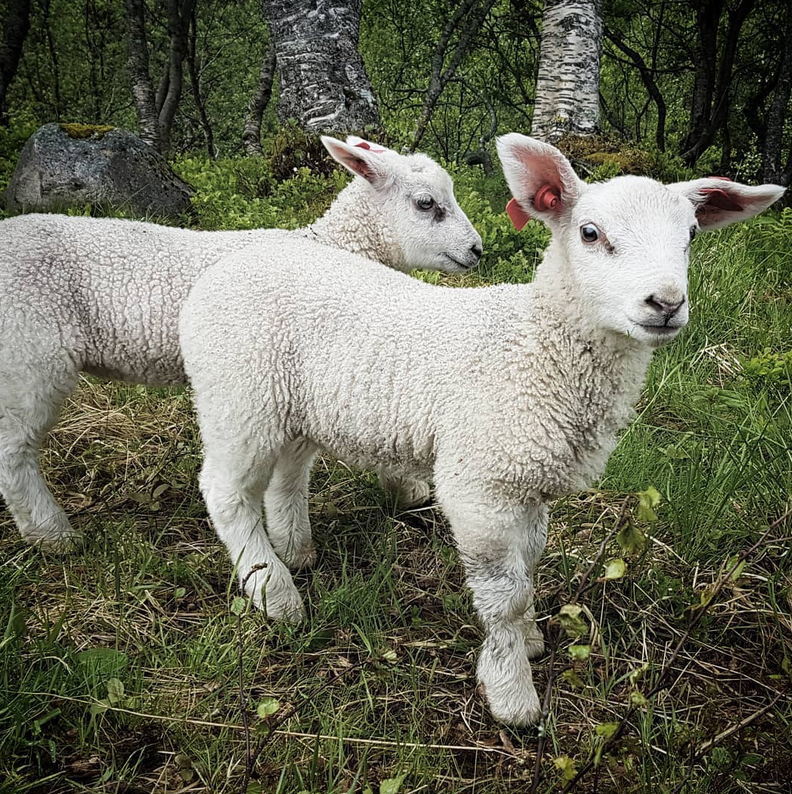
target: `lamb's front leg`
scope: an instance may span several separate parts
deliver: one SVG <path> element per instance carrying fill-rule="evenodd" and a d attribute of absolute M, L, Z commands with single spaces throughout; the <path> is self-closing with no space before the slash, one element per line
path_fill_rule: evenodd
<path fill-rule="evenodd" d="M 438 483 L 438 493 L 444 510 L 449 518 L 464 565 L 474 604 L 484 626 L 485 636 L 478 663 L 478 677 L 484 688 L 491 712 L 496 719 L 511 725 L 528 725 L 537 722 L 541 713 L 540 701 L 534 686 L 529 658 L 537 651 L 537 630 L 533 619 L 533 570 L 544 548 L 546 537 L 547 508 L 494 504 L 486 499 L 471 499 L 470 493 L 458 497 L 446 496 Z"/>

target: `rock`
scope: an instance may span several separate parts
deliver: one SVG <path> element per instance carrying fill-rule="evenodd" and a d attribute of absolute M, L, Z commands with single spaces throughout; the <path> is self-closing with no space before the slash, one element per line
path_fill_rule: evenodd
<path fill-rule="evenodd" d="M 193 189 L 176 175 L 162 156 L 132 133 L 121 129 L 88 125 L 51 123 L 39 128 L 29 139 L 23 149 L 10 183 L 2 199 L 8 211 L 55 211 L 87 204 L 112 207 L 140 217 L 172 219 L 190 210 Z"/>

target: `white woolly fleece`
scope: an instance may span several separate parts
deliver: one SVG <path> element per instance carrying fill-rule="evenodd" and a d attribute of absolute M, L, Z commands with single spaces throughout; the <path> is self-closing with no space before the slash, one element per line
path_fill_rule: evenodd
<path fill-rule="evenodd" d="M 247 593 L 272 617 L 300 619 L 303 604 L 287 568 L 311 562 L 313 555 L 307 500 L 310 464 L 318 447 L 365 467 L 383 466 L 417 478 L 434 477 L 437 499 L 449 520 L 486 635 L 477 667 L 492 713 L 499 720 L 517 725 L 535 722 L 541 713 L 528 662 L 544 648 L 533 611 L 533 571 L 545 544 L 549 500 L 584 487 L 600 475 L 639 394 L 653 349 L 673 339 L 687 322 L 687 267 L 690 242 L 698 229 L 722 225 L 760 212 L 784 191 L 774 186 L 754 188 L 709 179 L 667 187 L 651 180 L 625 177 L 595 185 L 582 184 L 558 149 L 514 133 L 498 141 L 505 174 L 519 205 L 515 219 L 537 213 L 553 229 L 553 240 L 533 284 L 457 289 L 429 286 L 345 252 L 321 248 L 307 239 L 299 246 L 275 242 L 264 255 L 250 249 L 208 270 L 197 282 L 182 311 L 180 330 L 186 371 L 193 386 L 205 455 L 201 486 L 211 518 L 243 580 L 255 565 L 265 565 L 247 580 Z M 261 498 L 265 500 L 266 532 L 261 519 Z"/>
<path fill-rule="evenodd" d="M 324 145 L 352 171 L 360 173 L 313 226 L 294 232 L 272 229 L 231 232 L 194 231 L 126 220 L 33 214 L 0 221 L 0 491 L 26 540 L 61 547 L 77 535 L 42 479 L 38 464 L 39 445 L 57 419 L 63 399 L 75 388 L 79 371 L 118 380 L 149 385 L 172 385 L 185 383 L 178 336 L 178 318 L 182 306 L 198 275 L 230 253 L 250 247 L 265 258 L 269 247 L 301 246 L 301 236 L 348 248 L 389 266 L 408 270 L 416 266 L 460 272 L 478 264 L 482 240 L 456 203 L 450 178 L 442 168 L 423 155 L 403 156 L 389 150 L 375 152 L 328 138 Z M 428 485 L 392 479 L 407 501 L 428 496 Z M 416 205 L 416 196 L 431 196 L 433 208 L 428 212 Z M 313 263 L 303 260 L 303 268 L 310 274 Z"/>

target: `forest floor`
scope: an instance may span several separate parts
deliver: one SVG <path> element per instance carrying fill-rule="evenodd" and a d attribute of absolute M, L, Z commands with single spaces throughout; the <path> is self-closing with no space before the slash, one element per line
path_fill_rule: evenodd
<path fill-rule="evenodd" d="M 538 585 L 538 609 L 549 652 L 533 666 L 539 692 L 549 691 L 549 716 L 542 729 L 506 730 L 493 722 L 475 682 L 475 659 L 482 637 L 445 520 L 433 507 L 401 513 L 372 477 L 327 457 L 319 459 L 312 483 L 311 516 L 320 554 L 315 569 L 295 578 L 309 610 L 305 624 L 287 627 L 242 609 L 229 560 L 211 529 L 196 485 L 201 451 L 188 393 L 83 381 L 47 444 L 42 464 L 55 492 L 87 539 L 82 550 L 62 558 L 23 545 L 5 509 L 0 518 L 0 791 L 14 794 L 240 792 L 250 753 L 259 748 L 248 792 L 284 793 L 561 792 L 579 770 L 585 773 L 571 790 L 609 792 L 787 792 L 792 778 L 792 519 L 786 521 L 792 489 L 792 352 L 792 261 L 792 214 L 788 213 L 697 239 L 691 269 L 692 324 L 677 342 L 656 355 L 637 413 L 597 487 L 555 503 Z M 574 639 L 553 618 L 569 602 L 577 603 L 586 632 Z M 252 750 L 248 750 L 240 702 L 247 704 Z M 637 495 L 651 486 L 660 494 L 659 505 Z"/>

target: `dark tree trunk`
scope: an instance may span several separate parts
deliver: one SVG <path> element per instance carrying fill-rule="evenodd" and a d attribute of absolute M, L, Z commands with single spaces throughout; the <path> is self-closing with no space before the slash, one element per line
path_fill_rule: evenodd
<path fill-rule="evenodd" d="M 197 29 L 197 20 L 195 10 L 195 4 L 193 4 L 188 53 L 187 58 L 193 98 L 199 113 L 203 130 L 208 153 L 211 158 L 215 158 L 216 154 L 214 144 L 213 132 L 200 89 L 200 77 L 198 72 L 196 51 Z"/>
<path fill-rule="evenodd" d="M 782 60 L 779 79 L 776 85 L 773 100 L 767 115 L 766 126 L 766 134 L 763 150 L 762 176 L 764 183 L 789 184 L 789 169 L 782 169 L 782 142 L 785 117 L 789 107 L 790 96 L 792 92 L 792 8 L 788 8 L 784 39 Z"/>
<path fill-rule="evenodd" d="M 276 63 L 276 56 L 274 43 L 271 38 L 268 48 L 260 73 L 257 87 L 248 105 L 242 137 L 244 148 L 249 156 L 262 156 L 261 137 L 261 129 L 263 114 L 271 97 Z"/>
<path fill-rule="evenodd" d="M 8 125 L 7 93 L 9 86 L 16 74 L 23 48 L 24 42 L 30 26 L 30 0 L 11 0 L 6 18 L 3 25 L 3 39 L 0 45 L 0 125 Z"/>
<path fill-rule="evenodd" d="M 685 143 L 691 141 L 689 146 L 682 151 L 682 158 L 688 165 L 692 165 L 714 141 L 717 133 L 727 127 L 732 78 L 739 37 L 744 23 L 756 4 L 756 0 L 742 0 L 735 10 L 729 12 L 729 23 L 714 86 L 708 96 L 703 123 L 697 118 L 695 122 L 698 133 L 697 137 L 692 137 L 694 119 L 691 123 L 691 130 Z M 706 57 L 715 59 L 717 50 L 717 19 L 712 44 L 713 52 Z M 716 59 L 709 62 L 708 73 L 714 73 Z M 722 4 L 716 15 L 719 21 L 722 11 Z M 714 32 L 707 27 L 706 33 L 707 37 Z M 710 44 L 708 37 L 707 44 L 708 49 Z"/>
<path fill-rule="evenodd" d="M 415 151 L 423 137 L 436 105 L 446 85 L 453 79 L 458 68 L 471 43 L 494 4 L 495 0 L 463 0 L 447 24 L 435 50 L 432 61 L 430 81 L 421 112 L 413 136 L 411 150 Z M 445 70 L 443 68 L 451 37 L 461 25 L 463 30 L 453 54 Z"/>
<path fill-rule="evenodd" d="M 138 121 L 139 137 L 154 148 L 159 149 L 160 145 L 159 125 L 155 97 L 150 77 L 148 49 L 145 26 L 144 12 L 145 0 L 125 0 L 126 10 L 128 56 L 127 67 L 132 85 L 132 90 Z"/>
<path fill-rule="evenodd" d="M 360 15 L 362 0 L 263 0 L 263 7 L 275 46 L 279 85 L 278 115 L 282 123 L 294 118 L 301 128 L 310 132 L 333 131 L 360 131 L 367 127 L 380 128 L 380 119 L 376 101 L 358 49 Z"/>
<path fill-rule="evenodd" d="M 591 135 L 599 128 L 599 78 L 603 28 L 602 17 L 602 0 L 545 0 L 542 28 L 539 68 L 536 90 L 536 101 L 532 124 L 532 134 L 541 140 L 555 142 L 566 134 Z"/>
<path fill-rule="evenodd" d="M 702 0 L 696 4 L 696 27 L 698 40 L 694 56 L 695 73 L 691 102 L 690 123 L 688 132 L 681 147 L 682 152 L 690 150 L 700 139 L 708 123 L 715 87 L 717 64 L 717 39 L 718 27 L 724 4 L 723 0 Z"/>
<path fill-rule="evenodd" d="M 181 97 L 183 85 L 183 64 L 188 52 L 188 38 L 189 28 L 196 0 L 168 0 L 168 26 L 170 38 L 169 60 L 167 66 L 167 80 L 160 84 L 161 91 L 157 95 L 159 113 L 160 149 L 162 153 L 167 154 L 170 148 L 172 126 Z M 166 87 L 162 91 L 164 82 Z"/>
<path fill-rule="evenodd" d="M 665 151 L 665 129 L 667 113 L 667 108 L 664 99 L 654 78 L 653 72 L 638 52 L 626 44 L 618 32 L 614 31 L 606 31 L 605 35 L 614 45 L 632 60 L 640 74 L 648 93 L 656 105 L 657 113 L 656 145 L 660 151 Z"/>

